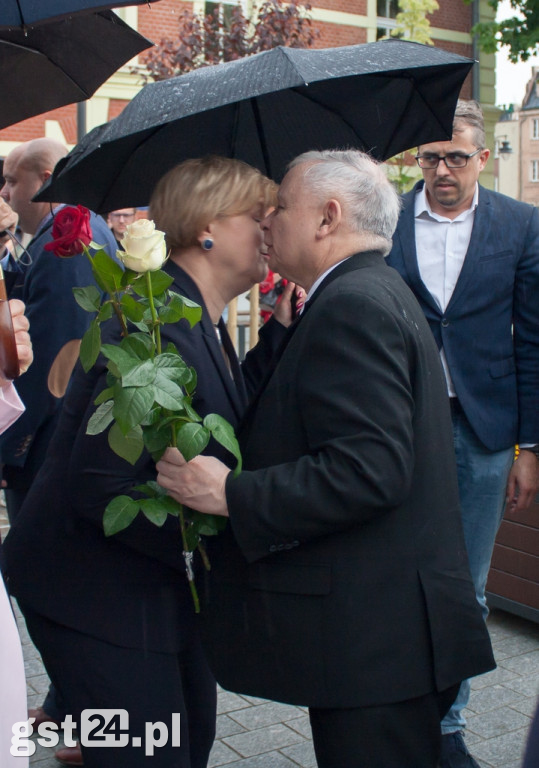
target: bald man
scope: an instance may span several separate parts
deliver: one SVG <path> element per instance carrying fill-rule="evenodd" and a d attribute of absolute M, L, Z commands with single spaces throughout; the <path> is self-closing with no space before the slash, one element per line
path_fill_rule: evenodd
<path fill-rule="evenodd" d="M 30 371 L 20 382 L 19 391 L 27 411 L 0 439 L 0 462 L 4 465 L 3 477 L 7 484 L 6 499 L 9 518 L 12 523 L 42 462 L 59 413 L 61 398 L 49 392 L 48 383 L 52 366 L 61 350 L 60 361 L 66 357 L 65 350 L 76 349 L 76 345 L 67 343 L 80 339 L 89 325 L 90 315 L 75 303 L 72 290 L 76 286 L 85 286 L 94 283 L 88 259 L 81 253 L 69 259 L 60 259 L 43 249 L 51 241 L 54 214 L 62 207 L 58 204 L 32 202 L 32 198 L 51 175 L 57 162 L 67 154 L 67 147 L 54 140 L 42 137 L 19 145 L 6 157 L 3 168 L 5 183 L 0 192 L 5 204 L 3 210 L 9 205 L 18 216 L 20 229 L 32 236 L 27 249 L 31 262 L 20 269 L 10 291 L 10 297 L 23 299 L 27 308 L 26 313 L 31 325 L 36 360 Z M 92 214 L 91 223 L 94 241 L 107 245 L 110 254 L 115 255 L 115 241 L 103 219 Z"/>

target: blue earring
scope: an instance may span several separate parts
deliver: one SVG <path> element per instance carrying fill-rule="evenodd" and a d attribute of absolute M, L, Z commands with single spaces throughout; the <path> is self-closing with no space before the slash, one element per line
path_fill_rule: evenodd
<path fill-rule="evenodd" d="M 213 246 L 213 240 L 210 238 L 206 238 L 202 243 L 202 248 L 207 251 L 211 250 Z"/>

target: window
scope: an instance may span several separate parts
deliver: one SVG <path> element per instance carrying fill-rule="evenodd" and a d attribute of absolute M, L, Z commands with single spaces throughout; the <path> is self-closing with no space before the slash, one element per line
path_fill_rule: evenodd
<path fill-rule="evenodd" d="M 392 29 L 395 29 L 396 25 L 395 19 L 399 11 L 398 0 L 377 0 L 377 28 L 376 39 L 378 40 L 384 37 L 389 37 Z"/>
<path fill-rule="evenodd" d="M 532 160 L 531 163 L 531 181 L 534 182 L 539 182 L 539 160 Z"/>
<path fill-rule="evenodd" d="M 532 139 L 539 139 L 539 118 L 533 118 L 531 125 Z"/>

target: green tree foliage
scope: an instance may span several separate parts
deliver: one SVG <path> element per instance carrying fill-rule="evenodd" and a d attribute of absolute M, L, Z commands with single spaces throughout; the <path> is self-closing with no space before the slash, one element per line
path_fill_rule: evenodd
<path fill-rule="evenodd" d="M 510 0 L 511 6 L 516 14 L 504 20 L 477 24 L 472 30 L 478 37 L 479 44 L 482 50 L 488 53 L 494 53 L 500 46 L 508 46 L 508 59 L 514 63 L 528 60 L 531 55 L 539 52 L 539 0 Z M 489 5 L 497 12 L 500 0 L 489 0 Z"/>
<path fill-rule="evenodd" d="M 432 13 L 439 8 L 439 3 L 435 0 L 399 0 L 399 5 L 400 11 L 396 17 L 397 26 L 391 33 L 393 37 L 398 37 L 420 43 L 424 44 L 433 45 L 430 35 L 430 23 L 426 16 Z"/>

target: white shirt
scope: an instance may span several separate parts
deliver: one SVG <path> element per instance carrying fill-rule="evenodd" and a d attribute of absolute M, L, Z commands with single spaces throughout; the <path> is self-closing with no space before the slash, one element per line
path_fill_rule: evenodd
<path fill-rule="evenodd" d="M 478 204 L 478 186 L 477 184 L 470 208 L 461 213 L 453 220 L 433 212 L 427 198 L 425 185 L 416 193 L 414 210 L 415 222 L 415 235 L 417 258 L 420 275 L 425 286 L 443 312 L 447 308 L 461 271 L 468 248 L 474 223 L 475 211 Z M 442 347 L 440 354 L 450 396 L 456 396 L 445 354 Z"/>
<path fill-rule="evenodd" d="M 345 257 L 345 258 L 329 267 L 323 274 L 319 276 L 315 282 L 314 282 L 306 296 L 305 303 L 313 296 L 317 289 L 323 281 L 327 275 L 342 263 L 351 257 Z M 299 314 L 303 313 L 303 306 Z"/>

